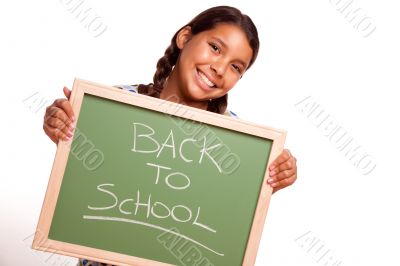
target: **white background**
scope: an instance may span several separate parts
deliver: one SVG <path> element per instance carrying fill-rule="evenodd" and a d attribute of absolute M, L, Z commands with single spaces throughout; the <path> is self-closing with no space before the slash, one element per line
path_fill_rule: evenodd
<path fill-rule="evenodd" d="M 35 231 L 55 153 L 56 147 L 42 131 L 44 108 L 55 99 L 63 96 L 62 86 L 72 87 L 74 76 L 109 85 L 150 82 L 158 59 L 163 53 L 175 31 L 201 11 L 212 6 L 224 4 L 234 5 L 251 16 L 259 30 L 261 45 L 258 60 L 230 94 L 229 109 L 239 114 L 242 119 L 288 130 L 286 146 L 298 158 L 298 181 L 291 187 L 277 193 L 272 198 L 257 258 L 256 265 L 324 265 L 323 260 L 317 260 L 326 251 L 343 265 L 363 266 L 370 265 L 398 265 L 399 237 L 399 187 L 398 160 L 399 138 L 398 115 L 400 110 L 398 100 L 400 60 L 399 46 L 400 6 L 399 1 L 379 0 L 359 0 L 351 4 L 369 17 L 376 29 L 368 38 L 336 9 L 346 1 L 312 0 L 304 1 L 290 0 L 262 1 L 176 1 L 102 1 L 86 0 L 85 5 L 92 8 L 101 18 L 107 30 L 97 38 L 68 9 L 65 1 L 8 1 L 2 4 L 0 11 L 1 40 L 0 45 L 1 90 L 0 101 L 1 114 L 0 177 L 0 265 L 73 265 L 74 261 L 31 250 L 32 235 Z M 376 168 L 366 176 L 341 152 L 334 146 L 315 123 L 294 105 L 309 96 L 323 108 L 374 160 Z M 320 252 L 306 243 L 303 234 L 319 241 Z M 32 102 L 32 95 L 39 96 L 45 107 Z"/>

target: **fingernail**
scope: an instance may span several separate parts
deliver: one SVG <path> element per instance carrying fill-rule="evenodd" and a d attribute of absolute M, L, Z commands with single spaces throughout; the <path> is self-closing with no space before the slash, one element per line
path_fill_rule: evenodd
<path fill-rule="evenodd" d="M 274 180 L 275 179 L 271 178 L 269 179 L 268 180 L 269 185 L 270 184 L 274 182 Z"/>
<path fill-rule="evenodd" d="M 270 168 L 270 170 L 273 170 L 275 167 L 275 165 L 271 165 Z"/>
<path fill-rule="evenodd" d="M 270 176 L 273 176 L 277 173 L 275 171 L 270 171 Z"/>
<path fill-rule="evenodd" d="M 277 185 L 277 183 L 272 183 L 271 185 L 272 187 L 276 187 Z"/>

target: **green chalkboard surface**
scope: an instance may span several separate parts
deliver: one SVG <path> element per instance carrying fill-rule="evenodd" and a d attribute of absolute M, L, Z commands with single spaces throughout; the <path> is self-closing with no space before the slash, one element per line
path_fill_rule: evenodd
<path fill-rule="evenodd" d="M 122 102 L 86 92 L 82 94 L 77 125 L 73 140 L 69 144 L 62 178 L 59 183 L 51 218 L 48 223 L 48 240 L 72 245 L 74 249 L 82 247 L 82 252 L 65 251 L 60 253 L 87 257 L 113 263 L 128 264 L 129 260 L 117 259 L 131 257 L 174 265 L 244 265 L 244 259 L 274 140 L 185 118 L 180 116 Z M 101 251 L 96 255 L 84 252 L 85 248 Z"/>

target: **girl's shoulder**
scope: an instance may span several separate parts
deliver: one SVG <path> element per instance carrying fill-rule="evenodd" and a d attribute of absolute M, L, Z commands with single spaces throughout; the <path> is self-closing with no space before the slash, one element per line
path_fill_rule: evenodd
<path fill-rule="evenodd" d="M 234 118 L 238 118 L 237 114 L 229 110 L 226 110 L 224 114 L 224 115 L 229 116 Z"/>
<path fill-rule="evenodd" d="M 135 93 L 138 93 L 138 86 L 140 85 L 115 85 L 114 87 L 120 88 L 120 89 Z M 238 116 L 233 112 L 229 110 L 226 110 L 224 114 L 224 115 L 235 118 L 238 118 Z"/>
<path fill-rule="evenodd" d="M 138 86 L 140 85 L 115 85 L 114 87 L 120 88 L 120 89 L 128 91 L 135 93 L 138 93 Z"/>

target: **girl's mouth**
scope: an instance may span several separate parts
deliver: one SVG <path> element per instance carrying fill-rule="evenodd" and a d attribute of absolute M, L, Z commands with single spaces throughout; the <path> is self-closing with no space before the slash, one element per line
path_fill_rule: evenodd
<path fill-rule="evenodd" d="M 197 71 L 200 78 L 207 86 L 211 88 L 215 88 L 216 87 L 214 83 L 210 81 L 204 73 L 199 70 Z"/>

